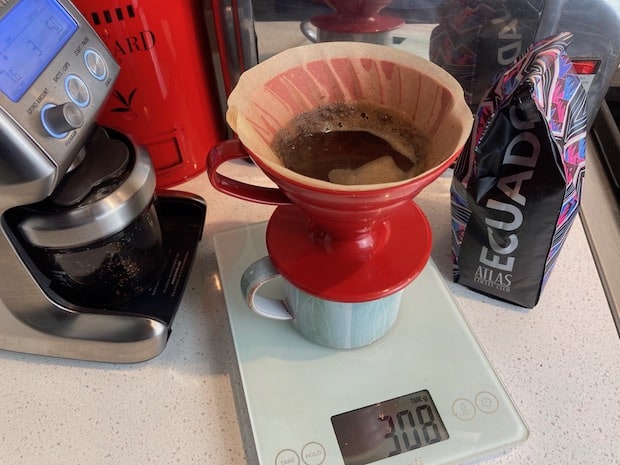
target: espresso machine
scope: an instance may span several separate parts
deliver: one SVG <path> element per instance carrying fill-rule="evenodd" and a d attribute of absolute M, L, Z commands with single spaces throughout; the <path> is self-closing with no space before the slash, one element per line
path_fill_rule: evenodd
<path fill-rule="evenodd" d="M 148 153 L 121 133 L 97 126 L 95 121 L 120 71 L 111 54 L 75 7 L 68 0 L 9 0 L 0 2 L 0 284 L 0 349 L 27 353 L 95 361 L 128 363 L 152 359 L 165 348 L 201 236 L 207 208 L 202 198 L 181 191 L 155 191 L 155 173 Z"/>

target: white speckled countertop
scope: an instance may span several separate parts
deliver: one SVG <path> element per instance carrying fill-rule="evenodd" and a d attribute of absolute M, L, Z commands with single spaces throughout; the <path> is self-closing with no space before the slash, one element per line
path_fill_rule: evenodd
<path fill-rule="evenodd" d="M 206 226 L 190 279 L 166 349 L 155 359 L 140 364 L 120 365 L 76 361 L 0 352 L 0 391 L 3 421 L 0 427 L 0 464 L 20 465 L 75 464 L 198 464 L 257 465 L 256 456 L 239 378 L 223 295 L 218 286 L 218 270 L 212 239 L 214 233 L 245 224 L 267 220 L 273 208 L 229 198 L 212 190 L 204 174 L 178 187 L 202 195 L 208 203 Z M 574 225 L 539 304 L 529 311 L 476 294 L 450 281 L 449 218 L 449 177 L 441 177 L 416 199 L 431 221 L 434 237 L 433 257 L 479 341 L 530 428 L 529 440 L 504 455 L 480 461 L 490 465 L 620 465 L 620 342 L 580 222 Z M 245 163 L 230 166 L 231 173 L 251 179 L 263 179 L 258 169 Z"/>

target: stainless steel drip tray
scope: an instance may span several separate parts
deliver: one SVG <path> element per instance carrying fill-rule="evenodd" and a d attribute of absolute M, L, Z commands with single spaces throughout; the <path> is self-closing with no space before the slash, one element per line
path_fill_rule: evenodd
<path fill-rule="evenodd" d="M 588 138 L 588 146 L 587 165 L 581 207 L 581 218 L 603 286 L 605 290 L 619 335 L 620 329 L 620 272 L 620 217 L 619 195 L 616 186 L 609 175 L 604 161 L 601 157 L 599 144 L 601 127 L 594 129 L 592 136 Z M 616 148 L 615 153 L 608 154 L 620 161 L 620 148 Z M 612 125 L 611 129 L 617 134 L 618 128 Z"/>

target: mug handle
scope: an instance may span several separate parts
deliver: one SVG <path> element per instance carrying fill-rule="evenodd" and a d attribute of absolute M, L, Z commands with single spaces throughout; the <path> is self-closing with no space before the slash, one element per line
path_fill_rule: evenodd
<path fill-rule="evenodd" d="M 227 161 L 249 157 L 249 155 L 241 143 L 238 139 L 233 139 L 221 142 L 211 149 L 208 155 L 207 160 L 206 167 L 209 179 L 214 188 L 219 191 L 240 199 L 271 205 L 288 205 L 292 204 L 291 200 L 278 188 L 272 188 L 252 185 L 238 181 L 222 175 L 217 172 L 218 167 Z"/>
<path fill-rule="evenodd" d="M 268 255 L 251 264 L 245 271 L 242 276 L 240 283 L 242 294 L 246 303 L 250 309 L 259 315 L 267 318 L 279 320 L 290 320 L 294 317 L 289 311 L 283 301 L 269 298 L 258 295 L 257 292 L 260 287 L 270 281 L 280 276 Z"/>
<path fill-rule="evenodd" d="M 318 42 L 317 30 L 311 22 L 311 20 L 305 20 L 300 23 L 300 29 L 301 31 L 307 39 L 314 43 Z"/>

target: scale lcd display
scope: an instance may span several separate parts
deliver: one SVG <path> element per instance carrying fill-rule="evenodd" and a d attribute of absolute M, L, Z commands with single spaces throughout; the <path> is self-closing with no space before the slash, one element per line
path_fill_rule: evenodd
<path fill-rule="evenodd" d="M 0 89 L 12 102 L 17 102 L 24 94 L 78 28 L 78 24 L 56 0 L 24 0 L 19 2 L 0 19 Z"/>
<path fill-rule="evenodd" d="M 331 421 L 345 465 L 366 465 L 376 461 L 418 449 L 448 439 L 449 435 L 428 390 L 424 390 L 333 416 Z"/>

